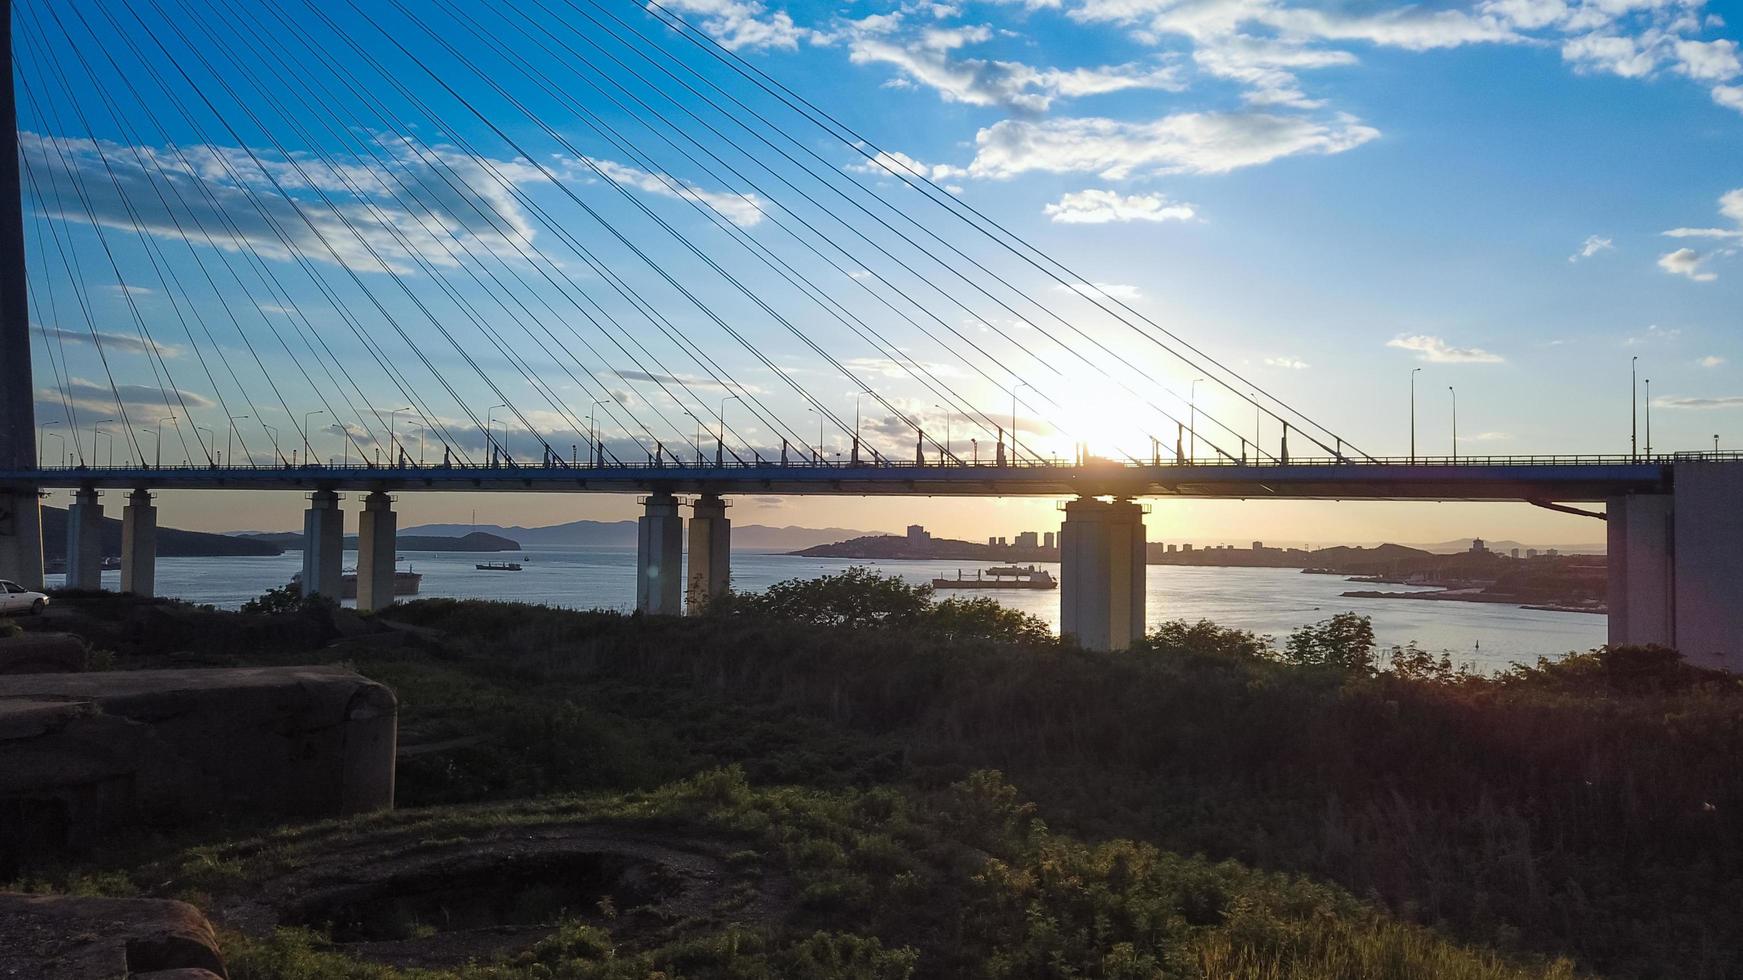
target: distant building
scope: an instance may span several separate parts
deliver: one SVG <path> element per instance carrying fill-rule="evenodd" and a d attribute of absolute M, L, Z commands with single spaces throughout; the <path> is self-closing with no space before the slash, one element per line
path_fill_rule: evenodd
<path fill-rule="evenodd" d="M 911 542 L 923 542 L 931 540 L 932 536 L 922 525 L 916 524 L 907 526 L 906 535 L 907 539 Z"/>
<path fill-rule="evenodd" d="M 1484 553 L 1488 551 L 1484 539 L 1478 538 L 1473 538 L 1470 550 L 1473 553 Z"/>
<path fill-rule="evenodd" d="M 1537 558 L 1540 552 L 1536 549 L 1527 549 L 1525 554 L 1528 559 Z"/>
<path fill-rule="evenodd" d="M 1510 557 L 1514 559 L 1520 558 L 1520 549 L 1516 547 L 1510 550 Z"/>
<path fill-rule="evenodd" d="M 1186 543 L 1181 545 L 1181 551 L 1189 552 L 1193 550 L 1193 545 L 1190 543 Z"/>
<path fill-rule="evenodd" d="M 1251 549 L 1255 552 L 1264 551 L 1264 546 L 1262 542 L 1256 540 L 1251 543 Z"/>
<path fill-rule="evenodd" d="M 1559 550 L 1555 549 L 1548 549 L 1543 553 L 1547 557 L 1558 557 L 1560 554 Z"/>
<path fill-rule="evenodd" d="M 1026 531 L 1018 534 L 1015 540 L 1015 546 L 1024 549 L 1034 549 L 1039 547 L 1039 536 L 1038 532 L 1032 531 Z"/>
<path fill-rule="evenodd" d="M 1052 549 L 1056 547 L 1056 532 L 1048 531 L 1043 534 L 1043 547 L 1047 549 Z"/>
<path fill-rule="evenodd" d="M 998 538 L 995 536 L 989 536 L 987 543 L 989 547 L 997 546 L 999 542 Z"/>
<path fill-rule="evenodd" d="M 999 536 L 997 539 L 997 546 L 1002 547 L 1009 547 L 1007 537 Z"/>
<path fill-rule="evenodd" d="M 1178 545 L 1174 544 L 1166 544 L 1166 553 L 1176 553 L 1178 550 Z"/>

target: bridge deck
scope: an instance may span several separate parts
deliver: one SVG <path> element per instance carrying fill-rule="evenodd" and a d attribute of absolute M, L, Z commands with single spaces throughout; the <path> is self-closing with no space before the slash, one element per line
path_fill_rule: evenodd
<path fill-rule="evenodd" d="M 1647 460 L 1624 457 L 1504 457 L 1367 461 L 1303 460 L 1263 465 L 1205 461 L 1159 465 L 1095 461 L 1085 465 L 914 464 L 910 463 L 853 464 L 837 461 L 789 464 L 663 465 L 441 467 L 315 466 L 249 467 L 92 467 L 0 472 L 0 483 L 45 488 L 296 490 L 645 493 L 649 492 L 808 495 L 956 496 L 1098 496 L 1281 499 L 1346 499 L 1594 502 L 1625 492 L 1668 492 L 1676 464 L 1739 456 L 1707 453 Z"/>

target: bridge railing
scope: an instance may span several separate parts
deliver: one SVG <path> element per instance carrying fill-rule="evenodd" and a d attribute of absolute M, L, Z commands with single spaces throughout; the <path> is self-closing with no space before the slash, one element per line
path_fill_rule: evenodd
<path fill-rule="evenodd" d="M 87 464 L 38 468 L 43 475 L 121 473 L 293 472 L 330 474 L 400 472 L 470 472 L 500 474 L 520 472 L 604 472 L 657 469 L 684 471 L 744 471 L 776 468 L 839 471 L 864 469 L 891 470 L 937 469 L 996 472 L 1006 470 L 1187 468 L 1213 470 L 1291 467 L 1327 467 L 1647 466 L 1696 461 L 1743 461 L 1743 451 L 1595 455 L 1559 454 L 1361 457 L 1291 457 L 1287 462 L 1210 458 L 1151 461 L 1094 457 L 1080 464 L 1057 460 L 1008 461 L 946 459 L 922 462 L 888 458 L 854 460 L 834 458 L 765 459 L 688 462 L 609 462 L 599 465 L 555 459 L 548 463 L 501 461 L 493 465 L 454 463 L 450 464 L 304 463 L 225 465 L 187 463 L 160 466 L 128 463 L 91 466 Z"/>

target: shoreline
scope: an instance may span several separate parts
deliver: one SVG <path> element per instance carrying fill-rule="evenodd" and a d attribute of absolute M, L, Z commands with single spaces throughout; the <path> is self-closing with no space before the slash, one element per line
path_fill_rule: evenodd
<path fill-rule="evenodd" d="M 1575 606 L 1551 603 L 1521 603 L 1515 598 L 1488 596 L 1478 593 L 1466 593 L 1461 590 L 1440 589 L 1409 592 L 1385 592 L 1370 590 L 1354 590 L 1342 592 L 1339 597 L 1348 598 L 1379 599 L 1397 599 L 1427 601 L 1466 602 L 1488 604 L 1509 605 L 1528 610 L 1608 615 L 1607 607 Z"/>

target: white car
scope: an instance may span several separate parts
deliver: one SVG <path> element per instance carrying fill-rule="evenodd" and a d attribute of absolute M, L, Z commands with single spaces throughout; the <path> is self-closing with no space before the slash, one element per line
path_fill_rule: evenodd
<path fill-rule="evenodd" d="M 44 611 L 49 601 L 49 597 L 40 592 L 31 591 L 13 582 L 0 580 L 0 615 L 27 613 L 38 615 Z"/>

